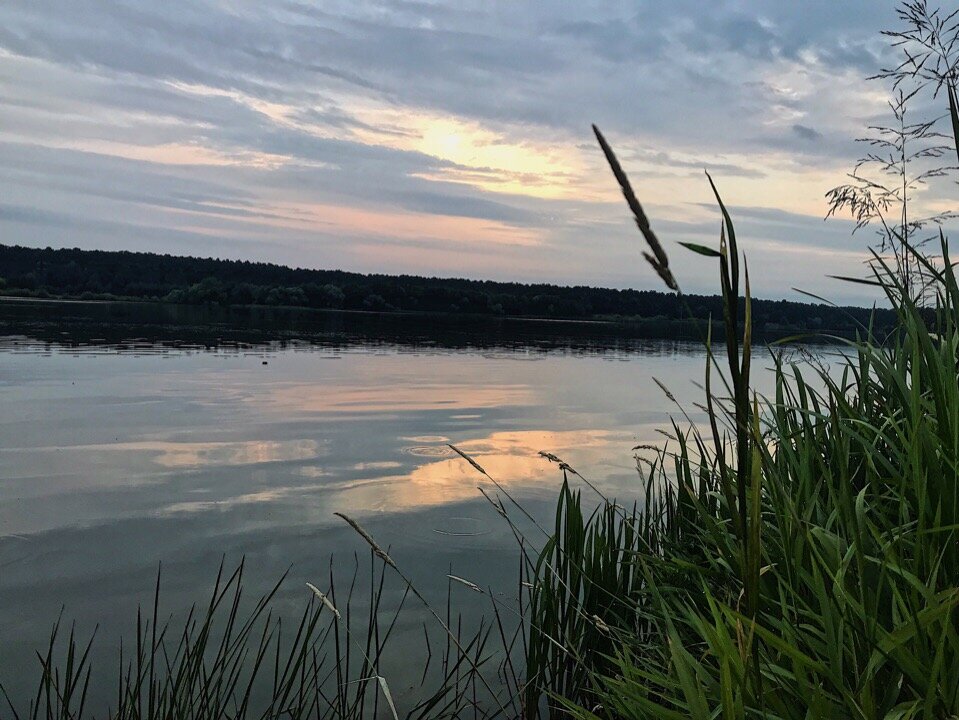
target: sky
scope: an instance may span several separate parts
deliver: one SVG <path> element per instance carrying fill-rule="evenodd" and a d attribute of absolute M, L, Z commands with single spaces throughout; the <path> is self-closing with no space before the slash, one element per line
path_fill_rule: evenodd
<path fill-rule="evenodd" d="M 276 262 L 301 267 L 646 289 L 663 287 L 640 255 L 643 246 L 589 127 L 596 122 L 619 155 L 666 249 L 684 292 L 717 292 L 716 263 L 679 248 L 678 241 L 718 245 L 719 215 L 703 170 L 709 170 L 733 213 L 757 297 L 796 299 L 801 289 L 840 302 L 869 302 L 864 287 L 828 279 L 829 274 L 861 275 L 869 231 L 852 234 L 849 220 L 826 220 L 825 191 L 841 182 L 863 149 L 854 140 L 885 115 L 888 86 L 868 80 L 892 55 L 879 30 L 896 26 L 895 3 L 882 0 L 670 0 L 391 0 L 5 0 L 0 6 L 0 243 L 130 250 Z M 931 188 L 924 200 L 940 201 Z"/>

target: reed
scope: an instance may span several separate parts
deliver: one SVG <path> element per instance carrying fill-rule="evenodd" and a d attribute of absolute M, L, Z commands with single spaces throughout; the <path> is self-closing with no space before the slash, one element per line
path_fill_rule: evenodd
<path fill-rule="evenodd" d="M 879 339 L 866 327 L 831 361 L 832 368 L 792 364 L 774 352 L 775 397 L 761 398 L 750 387 L 751 348 L 749 275 L 742 260 L 744 285 L 740 296 L 740 260 L 732 218 L 715 192 L 723 220 L 719 249 L 689 245 L 694 252 L 717 259 L 724 306 L 725 346 L 723 369 L 706 330 L 705 424 L 673 422 L 671 445 L 641 469 L 646 489 L 645 503 L 626 513 L 609 498 L 585 516 L 579 494 L 563 483 L 553 535 L 539 554 L 531 589 L 526 717 L 637 718 L 939 718 L 959 716 L 959 290 L 945 237 L 941 235 L 942 267 L 910 249 L 930 280 L 932 306 L 920 306 L 894 267 L 874 253 L 870 283 L 881 288 L 900 319 L 897 332 Z M 606 140 L 596 133 L 622 187 L 625 176 Z"/>
<path fill-rule="evenodd" d="M 879 257 L 876 271 L 901 315 L 901 333 L 881 344 L 867 335 L 852 344 L 837 373 L 814 372 L 815 380 L 806 380 L 807 369 L 776 362 L 776 397 L 754 401 L 749 437 L 741 439 L 734 401 L 725 400 L 721 419 L 711 415 L 711 426 L 725 420 L 727 433 L 716 447 L 692 427 L 674 459 L 674 475 L 659 466 L 649 480 L 676 488 L 661 525 L 643 529 L 651 538 L 667 540 L 656 549 L 637 552 L 628 563 L 643 577 L 636 612 L 648 622 L 649 632 L 639 636 L 620 632 L 612 670 L 594 663 L 595 706 L 566 702 L 580 717 L 811 718 L 948 717 L 959 714 L 959 613 L 959 567 L 957 563 L 959 423 L 959 383 L 957 379 L 957 290 L 951 266 L 938 272 L 939 298 L 933 327 Z M 745 475 L 725 463 L 725 446 L 748 442 L 751 463 Z M 732 505 L 724 486 L 732 483 L 736 499 L 745 479 L 745 513 Z"/>
<path fill-rule="evenodd" d="M 328 594 L 311 584 L 304 594 L 304 610 L 291 626 L 271 610 L 284 578 L 250 605 L 242 601 L 244 563 L 228 572 L 221 564 L 207 606 L 191 608 L 183 621 L 163 620 L 159 573 L 152 607 L 137 616 L 132 654 L 121 644 L 114 700 L 107 706 L 90 702 L 91 679 L 102 679 L 102 669 L 91 667 L 90 650 L 93 640 L 82 642 L 71 629 L 66 635 L 59 621 L 54 625 L 45 651 L 38 654 L 40 673 L 34 698 L 11 698 L 0 684 L 0 697 L 6 704 L 0 715 L 18 720 L 79 720 L 89 718 L 112 718 L 118 720 L 198 720 L 230 718 L 290 719 L 327 718 L 338 720 L 401 716 L 382 663 L 391 645 L 408 593 L 392 608 L 383 607 L 389 565 L 372 547 L 369 556 L 369 584 L 360 597 L 358 579 L 360 566 L 358 561 L 344 596 L 338 599 L 331 565 Z M 440 654 L 441 638 L 424 633 L 422 688 L 404 699 L 402 710 L 404 718 L 482 717 L 474 707 L 475 674 L 489 655 L 490 627 L 484 626 L 472 634 L 457 633 L 454 651 Z M 435 652 L 440 661 L 431 664 Z"/>

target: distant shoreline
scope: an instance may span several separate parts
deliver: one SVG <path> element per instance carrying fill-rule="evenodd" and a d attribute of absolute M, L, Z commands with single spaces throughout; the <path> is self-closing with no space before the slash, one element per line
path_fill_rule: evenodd
<path fill-rule="evenodd" d="M 723 308 L 720 296 L 684 295 L 648 290 L 631 290 L 398 275 L 367 275 L 345 271 L 292 268 L 273 264 L 119 251 L 37 248 L 0 245 L 0 296 L 26 301 L 167 303 L 187 306 L 240 308 L 255 307 L 421 317 L 485 318 L 512 322 L 575 323 L 584 326 L 624 327 L 656 337 L 702 338 L 710 319 L 714 329 L 722 328 Z M 892 310 L 752 298 L 752 328 L 757 337 L 775 338 L 806 334 L 829 334 L 851 337 L 872 324 L 878 335 L 896 326 L 896 317 Z"/>

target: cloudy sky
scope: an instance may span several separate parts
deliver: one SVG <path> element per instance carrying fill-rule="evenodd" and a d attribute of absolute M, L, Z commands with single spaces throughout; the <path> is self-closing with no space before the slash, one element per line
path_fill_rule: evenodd
<path fill-rule="evenodd" d="M 596 121 L 616 148 L 672 258 L 684 290 L 713 292 L 716 288 L 712 264 L 673 245 L 677 241 L 716 243 L 720 223 L 702 169 L 709 168 L 737 219 L 758 296 L 796 298 L 795 286 L 842 300 L 862 300 L 861 289 L 825 279 L 826 272 L 858 274 L 868 234 L 851 235 L 848 221 L 825 221 L 824 191 L 840 182 L 861 150 L 852 140 L 883 115 L 887 94 L 883 84 L 863 81 L 890 56 L 878 30 L 895 25 L 894 4 L 883 0 L 713 0 L 578 0 L 4 0 L 0 10 L 0 243 L 140 250 L 280 262 L 297 266 L 642 288 L 660 287 L 639 254 L 639 240 L 589 128 Z"/>

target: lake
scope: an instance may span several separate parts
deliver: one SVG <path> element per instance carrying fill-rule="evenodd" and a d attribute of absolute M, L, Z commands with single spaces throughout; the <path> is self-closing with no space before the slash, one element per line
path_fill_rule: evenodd
<path fill-rule="evenodd" d="M 310 598 L 304 583 L 327 584 L 331 567 L 348 578 L 356 552 L 362 565 L 369 549 L 333 512 L 346 512 L 362 523 L 431 597 L 446 597 L 448 572 L 479 584 L 516 593 L 518 554 L 511 532 L 476 488 L 491 484 L 446 446 L 451 442 L 470 454 L 530 512 L 547 521 L 563 475 L 538 452 L 556 453 L 608 494 L 631 501 L 641 492 L 633 446 L 665 441 L 659 432 L 678 411 L 652 379 L 663 381 L 696 422 L 705 354 L 696 343 L 627 337 L 614 325 L 296 312 L 262 308 L 231 310 L 153 305 L 0 301 L 0 574 L 0 678 L 14 696 L 25 696 L 39 675 L 36 656 L 60 610 L 82 638 L 97 630 L 93 659 L 115 673 L 118 638 L 134 631 L 137 604 L 149 605 L 161 561 L 163 610 L 175 613 L 207 597 L 219 564 L 244 561 L 252 593 L 290 571 L 277 602 L 294 612 Z M 456 599 L 468 612 L 478 601 L 465 589 Z M 418 632 L 420 620 L 412 619 L 399 632 Z"/>

